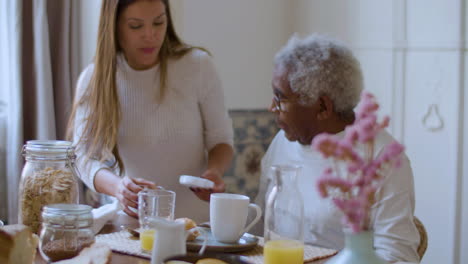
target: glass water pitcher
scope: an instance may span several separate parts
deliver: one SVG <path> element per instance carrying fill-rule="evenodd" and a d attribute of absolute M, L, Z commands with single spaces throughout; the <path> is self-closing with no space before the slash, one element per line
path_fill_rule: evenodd
<path fill-rule="evenodd" d="M 297 183 L 297 178 L 300 172 L 300 166 L 290 165 L 275 165 L 271 167 L 272 187 L 266 198 L 264 233 L 265 244 L 264 249 L 265 264 L 285 263 L 294 264 L 302 264 L 304 256 L 304 207 L 302 198 Z"/>

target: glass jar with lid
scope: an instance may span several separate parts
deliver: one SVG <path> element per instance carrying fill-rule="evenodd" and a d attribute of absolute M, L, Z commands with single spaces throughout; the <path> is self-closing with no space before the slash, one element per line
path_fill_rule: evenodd
<path fill-rule="evenodd" d="M 95 239 L 92 229 L 93 221 L 93 217 L 91 212 L 92 208 L 88 205 L 76 204 L 54 204 L 43 207 L 42 217 L 43 221 L 40 236 L 40 251 L 43 258 L 50 262 L 53 262 L 74 257 L 84 248 L 89 246 L 94 243 Z"/>
<path fill-rule="evenodd" d="M 41 211 L 42 207 L 49 204 L 66 203 L 78 204 L 78 172 L 75 167 L 75 152 L 71 142 L 67 141 L 49 140 L 33 140 L 28 142 L 23 148 L 23 154 L 26 161 L 22 171 L 19 192 L 19 223 L 26 225 L 31 227 L 33 232 L 38 234 L 41 222 Z"/>

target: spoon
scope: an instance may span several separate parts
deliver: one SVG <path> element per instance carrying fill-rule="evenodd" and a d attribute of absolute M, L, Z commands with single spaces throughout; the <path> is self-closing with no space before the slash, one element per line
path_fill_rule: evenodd
<path fill-rule="evenodd" d="M 133 237 L 138 238 L 140 237 L 140 232 L 135 229 L 129 227 L 125 225 L 120 225 L 121 229 L 126 231 L 130 233 Z"/>
<path fill-rule="evenodd" d="M 205 222 L 197 225 L 198 227 L 211 228 L 210 223 L 211 222 Z"/>

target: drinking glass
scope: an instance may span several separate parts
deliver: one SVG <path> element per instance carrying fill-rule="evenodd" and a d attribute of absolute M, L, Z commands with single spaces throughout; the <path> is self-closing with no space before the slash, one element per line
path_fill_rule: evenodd
<path fill-rule="evenodd" d="M 158 218 L 162 218 L 168 220 L 174 220 L 175 200 L 176 196 L 175 192 L 159 187 L 156 189 L 144 189 L 138 193 L 138 210 L 140 229 L 140 238 L 141 248 L 148 253 L 150 253 L 152 249 L 155 233 L 155 229 L 151 227 L 151 219 Z"/>

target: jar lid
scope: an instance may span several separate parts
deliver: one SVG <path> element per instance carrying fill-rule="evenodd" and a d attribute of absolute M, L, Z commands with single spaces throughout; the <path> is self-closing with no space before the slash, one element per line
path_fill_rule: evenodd
<path fill-rule="evenodd" d="M 41 152 L 48 153 L 56 153 L 63 152 L 68 153 L 66 152 L 71 150 L 70 149 L 74 150 L 74 147 L 72 146 L 72 142 L 68 141 L 58 140 L 30 140 L 26 142 L 25 149 L 27 151 Z"/>
<path fill-rule="evenodd" d="M 24 146 L 24 154 L 33 156 L 37 158 L 40 157 L 52 157 L 56 159 L 61 159 L 74 158 L 75 147 L 72 146 L 72 142 L 68 141 L 58 140 L 28 140 Z"/>
<path fill-rule="evenodd" d="M 93 221 L 93 217 L 91 212 L 92 208 L 91 206 L 80 204 L 50 204 L 43 207 L 42 218 L 44 222 L 55 225 L 59 225 L 65 228 L 79 228 L 88 227 L 92 225 Z"/>

